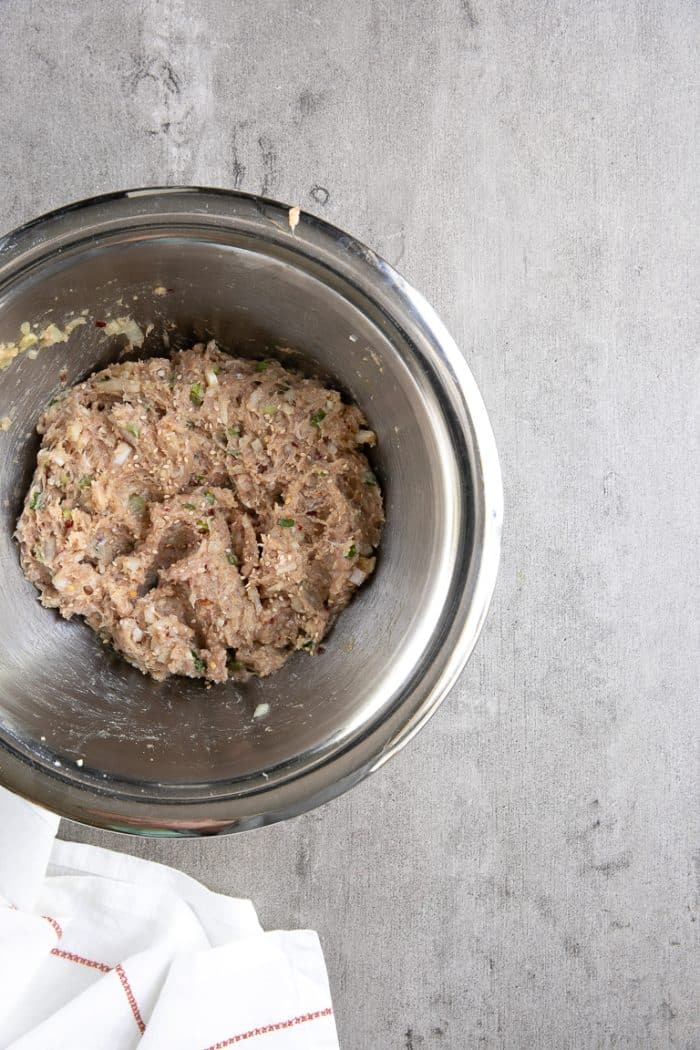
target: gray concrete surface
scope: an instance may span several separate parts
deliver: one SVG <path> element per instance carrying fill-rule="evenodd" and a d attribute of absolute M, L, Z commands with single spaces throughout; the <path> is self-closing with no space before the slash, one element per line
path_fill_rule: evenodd
<path fill-rule="evenodd" d="M 217 842 L 134 841 L 64 825 L 63 834 L 175 864 L 221 892 L 252 896 L 266 925 L 317 927 L 325 944 L 343 1050 L 700 1047 L 693 952 L 697 950 L 693 848 L 698 843 L 695 733 L 697 728 L 698 398 L 694 180 L 698 126 L 696 61 L 700 9 L 693 2 L 562 2 L 459 0 L 315 0 L 170 0 L 136 3 L 5 0 L 0 7 L 0 227 L 5 229 L 71 199 L 125 186 L 179 182 L 243 187 L 301 205 L 348 229 L 382 253 L 433 301 L 462 346 L 490 408 L 505 474 L 507 521 L 501 579 L 484 637 L 461 682 L 427 729 L 399 758 L 351 794 L 289 825 Z"/>

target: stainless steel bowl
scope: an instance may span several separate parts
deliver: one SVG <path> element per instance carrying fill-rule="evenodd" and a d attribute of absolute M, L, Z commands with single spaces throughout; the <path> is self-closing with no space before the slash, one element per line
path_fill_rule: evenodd
<path fill-rule="evenodd" d="M 0 240 L 0 342 L 13 340 L 24 321 L 59 323 L 87 309 L 91 322 L 73 333 L 69 342 L 46 349 L 33 361 L 24 353 L 0 374 L 0 414 L 14 421 L 0 439 L 0 783 L 73 820 L 139 834 L 213 834 L 255 827 L 300 813 L 340 793 L 374 770 L 405 745 L 436 709 L 461 671 L 478 637 L 495 584 L 501 531 L 502 489 L 496 447 L 482 399 L 459 350 L 430 306 L 387 263 L 347 234 L 306 213 L 292 232 L 287 206 L 244 194 L 202 189 L 147 189 L 89 200 L 45 216 Z M 295 655 L 281 672 L 269 679 L 208 689 L 186 678 L 156 684 L 107 651 L 88 628 L 40 607 L 35 590 L 23 577 L 12 535 L 37 452 L 36 419 L 57 389 L 62 368 L 71 384 L 115 359 L 123 344 L 105 339 L 91 320 L 128 313 L 143 325 L 169 316 L 185 334 L 211 336 L 241 353 L 303 351 L 302 365 L 331 376 L 363 407 L 379 437 L 376 466 L 385 494 L 387 519 L 377 572 L 340 619 L 321 656 Z M 271 705 L 266 719 L 252 718 L 260 703 Z M 173 290 L 164 297 L 153 292 L 158 285 Z"/>

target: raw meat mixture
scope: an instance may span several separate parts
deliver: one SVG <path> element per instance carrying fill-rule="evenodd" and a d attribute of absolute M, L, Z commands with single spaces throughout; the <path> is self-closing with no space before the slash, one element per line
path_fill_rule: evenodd
<path fill-rule="evenodd" d="M 161 680 L 173 673 L 220 681 L 275 672 L 295 649 L 314 650 L 357 588 L 373 570 L 383 521 L 382 496 L 361 446 L 376 443 L 358 407 L 344 404 L 339 393 L 270 361 L 252 361 L 230 357 L 211 343 L 162 358 L 113 365 L 73 388 L 48 408 L 37 427 L 43 438 L 36 470 L 17 529 L 24 573 L 41 591 L 41 601 L 69 618 L 77 614 L 143 672 Z"/>

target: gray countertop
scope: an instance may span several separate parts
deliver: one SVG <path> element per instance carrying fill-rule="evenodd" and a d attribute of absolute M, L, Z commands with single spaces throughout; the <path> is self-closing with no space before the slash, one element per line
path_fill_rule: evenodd
<path fill-rule="evenodd" d="M 318 928 L 326 951 L 343 1050 L 699 1047 L 693 979 L 697 767 L 692 740 L 697 723 L 698 400 L 695 226 L 692 167 L 699 115 L 694 68 L 700 20 L 692 2 L 603 3 L 463 0 L 357 0 L 342 5 L 325 0 L 175 0 L 135 3 L 4 0 L 0 9 L 0 229 L 73 199 L 130 185 L 184 183 L 237 187 L 301 205 L 356 234 L 393 263 L 433 302 L 458 341 L 482 389 L 499 443 L 505 480 L 506 525 L 501 576 L 486 629 L 463 678 L 424 732 L 395 760 L 347 796 L 287 825 L 215 841 L 136 841 L 63 824 L 63 834 L 177 865 L 218 891 L 252 897 L 266 926 Z"/>

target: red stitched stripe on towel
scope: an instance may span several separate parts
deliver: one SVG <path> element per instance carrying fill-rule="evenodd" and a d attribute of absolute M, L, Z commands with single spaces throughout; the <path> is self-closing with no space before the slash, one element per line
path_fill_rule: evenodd
<path fill-rule="evenodd" d="M 117 964 L 114 968 L 124 991 L 136 1023 L 141 1033 L 145 1031 L 146 1026 L 141 1015 L 138 1005 L 129 981 L 121 964 Z M 111 972 L 113 968 L 106 964 L 57 948 L 51 950 L 52 955 L 107 973 Z"/>
<path fill-rule="evenodd" d="M 54 948 L 50 950 L 52 955 L 98 970 L 105 973 L 110 972 L 112 968 L 106 964 L 80 956 L 70 952 L 58 948 Z"/>
<path fill-rule="evenodd" d="M 52 917 L 48 915 L 43 915 L 42 918 L 46 920 L 54 929 L 59 939 L 63 937 L 63 932 L 61 927 L 59 923 Z"/>
<path fill-rule="evenodd" d="M 130 984 L 121 964 L 117 964 L 115 970 L 123 987 L 133 1015 L 136 1022 L 141 1033 L 145 1031 L 146 1026 L 143 1020 Z"/>
<path fill-rule="evenodd" d="M 238 1034 L 210 1046 L 205 1050 L 222 1050 L 234 1044 L 248 1040 L 257 1036 L 287 1029 L 322 1017 L 331 1016 L 334 1011 L 329 1007 L 322 1010 L 302 1015 L 279 1022 L 267 1025 Z"/>

